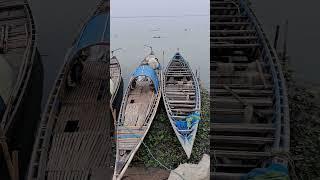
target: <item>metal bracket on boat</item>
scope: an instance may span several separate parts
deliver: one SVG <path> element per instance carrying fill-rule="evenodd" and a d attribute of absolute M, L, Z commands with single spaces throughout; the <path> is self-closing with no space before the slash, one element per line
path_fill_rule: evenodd
<path fill-rule="evenodd" d="M 152 46 L 146 45 L 143 46 L 150 48 L 151 52 L 150 55 L 154 55 L 153 49 Z"/>
<path fill-rule="evenodd" d="M 116 49 L 111 51 L 111 54 L 113 58 L 113 53 L 117 51 L 122 50 L 122 48 L 118 48 Z"/>

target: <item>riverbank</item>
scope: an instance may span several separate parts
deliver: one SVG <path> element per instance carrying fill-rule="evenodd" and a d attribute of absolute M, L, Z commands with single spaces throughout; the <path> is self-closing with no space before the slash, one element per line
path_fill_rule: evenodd
<path fill-rule="evenodd" d="M 188 160 L 186 155 L 174 132 L 172 127 L 170 123 L 164 108 L 163 102 L 160 103 L 157 115 L 153 122 L 150 130 L 144 141 L 150 150 L 150 151 L 155 158 L 154 160 L 149 153 L 146 147 L 145 148 L 142 144 L 132 162 L 132 166 L 137 167 L 143 166 L 149 168 L 163 168 L 155 159 L 156 159 L 170 169 L 175 169 L 179 164 L 186 163 L 198 163 L 201 159 L 204 153 L 209 154 L 210 150 L 210 146 L 209 137 L 210 126 L 209 121 L 210 121 L 209 112 L 210 104 L 208 91 L 202 88 L 201 97 L 201 107 L 202 115 L 193 149 L 190 160 Z"/>
<path fill-rule="evenodd" d="M 287 81 L 288 93 L 288 100 L 289 98 L 291 133 L 290 131 L 291 137 L 290 136 L 291 143 L 290 150 L 291 158 L 294 164 L 290 165 L 295 167 L 293 169 L 291 166 L 291 175 L 293 179 L 296 174 L 299 179 L 304 180 L 312 180 L 320 178 L 320 152 L 319 154 L 320 146 L 320 108 L 319 104 L 320 92 L 320 87 L 310 86 L 305 83 L 295 80 L 294 75 L 295 73 L 288 66 L 284 68 L 285 76 Z"/>

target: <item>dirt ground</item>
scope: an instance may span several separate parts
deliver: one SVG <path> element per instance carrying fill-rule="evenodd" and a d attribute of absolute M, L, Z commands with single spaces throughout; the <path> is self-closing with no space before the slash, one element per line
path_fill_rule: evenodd
<path fill-rule="evenodd" d="M 152 179 L 157 180 L 164 180 L 168 179 L 170 172 L 159 168 L 154 168 L 136 167 L 130 167 L 126 172 L 123 178 L 121 179 L 126 180 L 148 180 Z"/>

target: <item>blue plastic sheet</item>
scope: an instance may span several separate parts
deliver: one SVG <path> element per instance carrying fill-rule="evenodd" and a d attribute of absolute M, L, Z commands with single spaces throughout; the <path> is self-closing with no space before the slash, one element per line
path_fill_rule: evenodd
<path fill-rule="evenodd" d="M 192 128 L 190 127 L 193 127 L 197 122 L 198 124 L 198 120 L 199 122 L 201 118 L 200 119 L 200 114 L 199 112 L 195 112 L 191 114 L 184 120 L 176 120 L 175 123 L 178 129 L 181 130 L 187 130 Z"/>
<path fill-rule="evenodd" d="M 80 50 L 86 47 L 97 44 L 104 43 L 109 44 L 110 38 L 109 33 L 110 35 L 110 21 L 109 14 L 105 13 L 104 14 L 100 14 L 91 18 L 83 28 L 78 39 L 76 44 L 73 48 L 73 54 L 75 54 Z"/>
<path fill-rule="evenodd" d="M 256 168 L 249 172 L 246 176 L 247 177 L 241 178 L 244 180 L 266 180 L 270 179 L 277 180 L 289 180 L 288 171 L 287 167 L 286 167 L 281 164 L 274 163 L 272 164 L 266 168 Z"/>
<path fill-rule="evenodd" d="M 159 82 L 157 74 L 154 69 L 153 69 L 148 65 L 142 65 L 138 67 L 133 74 L 134 79 L 135 78 L 141 76 L 145 76 L 150 77 L 153 82 L 153 85 L 154 83 L 156 93 L 158 93 Z"/>

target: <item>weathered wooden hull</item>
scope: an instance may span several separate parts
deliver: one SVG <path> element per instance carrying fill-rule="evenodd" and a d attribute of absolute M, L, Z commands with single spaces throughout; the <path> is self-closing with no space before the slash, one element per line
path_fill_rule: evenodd
<path fill-rule="evenodd" d="M 263 167 L 270 160 L 275 160 L 272 152 L 277 151 L 289 152 L 289 113 L 285 82 L 276 52 L 270 44 L 260 25 L 246 1 L 242 0 L 229 1 L 225 0 L 213 0 L 211 3 L 211 48 L 212 58 L 210 63 L 211 71 L 211 117 L 213 117 L 211 124 L 211 156 L 214 157 L 211 167 L 213 179 L 239 179 L 254 168 Z"/>
<path fill-rule="evenodd" d="M 65 179 L 77 179 L 98 178 L 112 176 L 112 169 L 113 159 L 111 153 L 111 146 L 110 130 L 113 123 L 110 118 L 110 99 L 108 87 L 110 79 L 109 58 L 109 41 L 107 31 L 110 22 L 109 15 L 109 1 L 101 1 L 97 8 L 84 24 L 76 39 L 66 55 L 65 64 L 62 66 L 49 98 L 41 120 L 34 145 L 28 173 L 26 179 L 50 179 L 54 180 L 58 177 Z M 82 63 L 81 77 L 79 79 L 79 64 L 80 60 Z M 91 36 L 92 33 L 97 34 L 97 37 Z M 85 37 L 93 37 L 93 39 L 89 39 Z"/>
<path fill-rule="evenodd" d="M 163 99 L 168 117 L 176 135 L 184 150 L 188 158 L 190 158 L 194 141 L 196 137 L 197 130 L 200 119 L 194 121 L 195 122 L 190 122 L 190 127 L 181 127 L 178 125 L 186 125 L 188 117 L 194 113 L 197 112 L 200 118 L 201 108 L 200 87 L 197 79 L 188 63 L 182 57 L 178 52 L 169 63 L 164 73 L 162 85 Z M 181 59 L 175 58 L 178 54 Z M 191 121 L 194 120 L 191 116 Z"/>
<path fill-rule="evenodd" d="M 150 128 L 153 120 L 156 114 L 157 110 L 161 97 L 161 85 L 158 86 L 156 95 L 153 91 L 148 88 L 147 92 L 143 89 L 149 86 L 143 86 L 144 88 L 140 90 L 136 92 L 131 89 L 133 82 L 135 78 L 133 76 L 129 82 L 127 89 L 123 98 L 117 123 L 116 124 L 116 144 L 117 142 L 116 151 L 116 161 L 113 179 L 116 180 L 121 180 L 121 179 L 138 149 L 142 143 Z M 161 83 L 162 73 L 161 69 L 156 72 L 159 83 Z M 137 103 L 137 105 L 133 105 L 130 103 Z M 147 95 L 151 95 L 150 97 Z"/>
<path fill-rule="evenodd" d="M 19 155 L 19 175 L 24 176 L 27 168 L 34 138 L 34 131 L 36 130 L 40 116 L 43 80 L 43 69 L 40 55 L 37 49 L 36 37 L 34 21 L 32 15 L 28 2 L 23 0 L 18 0 L 16 1 L 0 1 L 0 9 L 1 13 L 0 22 L 0 55 L 8 64 L 11 69 L 11 73 L 12 77 L 10 81 L 12 85 L 8 91 L 8 96 L 4 98 L 6 107 L 5 111 L 2 115 L 0 111 L 0 119 L 1 127 L 6 138 L 6 142 L 10 152 L 13 150 L 17 150 Z M 0 157 L 0 178 L 9 179 L 8 168 L 3 158 L 3 154 L 1 150 Z M 1 65 L 0 76 L 9 76 L 9 74 L 2 74 L 2 63 Z M 9 82 L 0 82 L 1 87 L 2 85 Z M 5 95 L 0 93 L 0 96 Z"/>
<path fill-rule="evenodd" d="M 123 95 L 123 80 L 121 74 L 121 69 L 120 64 L 116 57 L 112 57 L 111 59 L 110 66 L 110 77 L 113 83 L 114 83 L 113 86 L 114 91 L 112 95 L 111 94 L 110 103 L 111 105 L 113 110 L 114 110 L 116 116 L 114 120 L 115 122 L 117 119 L 117 117 L 120 109 L 122 97 Z"/>
<path fill-rule="evenodd" d="M 0 21 L 1 29 L 0 48 L 1 54 L 10 66 L 12 70 L 12 84 L 13 84 L 7 97 L 5 97 L 6 110 L 2 118 L 1 122 L 1 126 L 5 133 L 12 127 L 10 127 L 14 120 L 14 116 L 23 98 L 24 94 L 29 82 L 31 74 L 34 61 L 37 55 L 36 52 L 36 38 L 34 21 L 31 12 L 30 8 L 27 1 L 22 0 L 20 1 L 14 1 L 10 2 L 8 1 L 0 2 L 0 6 L 1 12 L 8 12 L 3 14 L 3 16 Z"/>
<path fill-rule="evenodd" d="M 38 124 L 40 120 L 41 108 L 42 93 L 43 87 L 43 68 L 41 60 L 40 54 L 36 53 L 38 54 L 35 58 L 31 73 L 30 80 L 27 86 L 22 99 L 16 112 L 13 118 L 13 122 L 8 130 L 6 134 L 8 146 L 11 150 L 18 150 L 19 158 L 19 174 L 22 178 L 25 176 L 28 168 L 29 162 L 31 155 L 35 138 L 34 135 L 37 130 Z M 1 154 L 0 157 L 0 177 L 3 177 L 5 179 L 9 179 L 9 176 L 7 166 Z"/>

